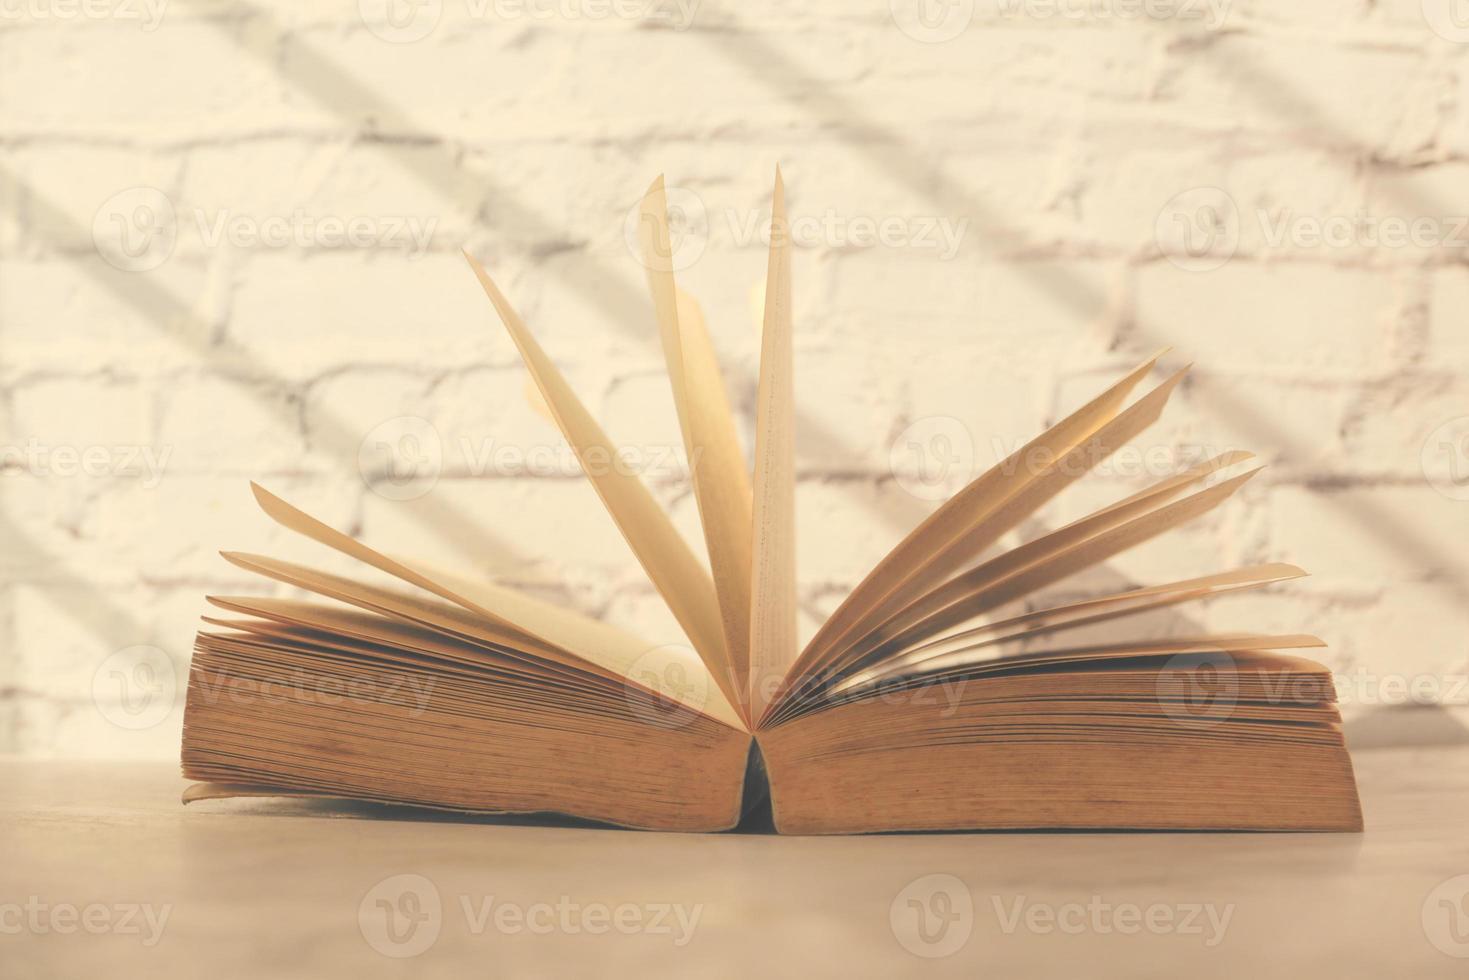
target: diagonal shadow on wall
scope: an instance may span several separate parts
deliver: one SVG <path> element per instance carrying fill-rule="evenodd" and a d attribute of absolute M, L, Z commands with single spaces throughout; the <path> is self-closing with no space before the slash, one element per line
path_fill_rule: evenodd
<path fill-rule="evenodd" d="M 757 31 L 742 27 L 731 13 L 716 14 L 717 30 L 695 28 L 689 33 L 704 40 L 714 54 L 733 60 L 784 98 L 810 112 L 826 133 L 830 133 L 877 166 L 889 178 L 936 205 L 964 215 L 975 225 L 1000 240 L 1024 241 L 1024 233 L 986 201 L 943 172 L 942 168 L 871 117 L 864 107 L 832 86 L 821 84 L 804 71 L 798 62 Z M 1421 565 L 1429 555 L 1429 580 L 1445 588 L 1460 602 L 1469 601 L 1469 582 L 1451 574 L 1456 561 L 1439 540 L 1431 539 L 1390 511 L 1361 496 L 1321 495 L 1322 505 L 1344 512 L 1385 549 Z M 1249 82 L 1250 92 L 1264 104 L 1288 107 L 1293 118 L 1333 130 L 1325 116 L 1294 92 L 1288 80 L 1275 77 L 1256 64 L 1233 64 L 1227 71 Z M 1259 445 L 1290 445 L 1292 441 L 1259 410 L 1200 377 L 1193 385 Z M 1035 282 L 1083 318 L 1102 307 L 1103 296 L 1079 277 L 1059 292 L 1037 277 Z M 1135 323 L 1119 325 L 1139 346 L 1152 349 L 1170 342 L 1159 325 Z M 1338 142 L 1355 147 L 1365 159 L 1370 152 L 1351 136 L 1338 133 Z M 1019 261 L 1013 265 L 1022 275 L 1037 276 L 1036 266 Z"/>

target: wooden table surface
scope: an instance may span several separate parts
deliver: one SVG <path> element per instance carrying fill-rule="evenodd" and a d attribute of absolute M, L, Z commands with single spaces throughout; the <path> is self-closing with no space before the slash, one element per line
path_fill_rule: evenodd
<path fill-rule="evenodd" d="M 180 807 L 181 780 L 169 765 L 0 760 L 0 975 L 7 977 L 363 977 L 437 973 L 464 977 L 568 974 L 713 976 L 897 976 L 923 974 L 1005 977 L 1469 977 L 1469 748 L 1360 751 L 1356 759 L 1368 823 L 1364 835 L 1080 834 L 901 835 L 857 838 L 786 838 L 756 834 L 662 835 L 541 822 L 474 819 L 325 803 L 226 800 Z"/>

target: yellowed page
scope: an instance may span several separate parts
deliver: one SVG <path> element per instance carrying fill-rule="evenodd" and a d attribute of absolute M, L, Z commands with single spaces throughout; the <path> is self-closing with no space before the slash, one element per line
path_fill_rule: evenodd
<path fill-rule="evenodd" d="M 300 627 L 336 638 L 343 638 L 436 654 L 452 659 L 472 659 L 489 662 L 501 669 L 516 669 L 529 674 L 524 664 L 529 660 L 538 661 L 532 669 L 542 674 L 547 667 L 561 667 L 546 657 L 532 657 L 523 652 L 510 657 L 500 651 L 516 649 L 513 636 L 493 647 L 450 637 L 443 631 L 357 608 L 297 599 L 261 596 L 227 596 L 209 595 L 207 601 L 222 609 L 251 616 L 280 628 Z M 599 684 L 618 682 L 606 673 L 589 671 L 583 664 L 574 669 L 575 676 L 595 678 Z M 204 620 L 219 625 L 231 625 L 222 620 L 205 615 Z M 248 629 L 259 629 L 253 623 Z"/>
<path fill-rule="evenodd" d="M 640 226 L 645 264 L 704 534 L 720 609 L 731 688 L 741 698 L 748 692 L 752 525 L 752 494 L 749 474 L 738 443 L 735 424 L 717 359 L 700 309 L 692 299 L 677 289 L 671 261 L 670 238 L 663 178 L 659 176 L 642 199 Z"/>
<path fill-rule="evenodd" d="M 269 578 L 380 614 L 392 617 L 568 667 L 591 670 L 625 684 L 635 684 L 653 694 L 678 701 L 695 711 L 738 730 L 747 730 L 743 721 L 716 686 L 695 683 L 684 687 L 674 684 L 657 685 L 659 679 L 706 676 L 696 655 L 677 644 L 651 648 L 629 659 L 629 651 L 587 651 L 587 655 L 573 654 L 554 646 L 530 642 L 523 646 L 506 644 L 504 632 L 486 623 L 482 615 L 456 605 L 394 589 L 364 583 L 278 559 L 237 552 L 220 553 L 233 564 Z M 645 683 L 650 676 L 656 683 Z"/>
<path fill-rule="evenodd" d="M 599 621 L 487 582 L 467 579 L 419 563 L 390 557 L 310 516 L 259 485 L 251 484 L 256 499 L 266 514 L 286 528 L 456 604 L 488 620 L 487 627 L 500 635 L 525 637 L 518 642 L 522 647 L 532 642 L 555 647 L 577 657 L 606 665 L 631 662 L 656 644 Z"/>
<path fill-rule="evenodd" d="M 1132 616 L 1191 601 L 1208 599 L 1239 591 L 1254 589 L 1305 576 L 1304 570 L 1286 563 L 1269 563 L 1191 579 L 1092 598 L 1032 612 L 932 640 L 887 659 L 880 660 L 834 685 L 832 691 L 837 695 L 858 685 L 916 668 L 938 657 L 1005 644 L 1026 642 L 1037 636 Z"/>
<path fill-rule="evenodd" d="M 995 607 L 985 598 L 983 590 L 1006 580 L 1023 569 L 1040 565 L 1100 533 L 1159 508 L 1164 502 L 1205 479 L 1224 465 L 1238 461 L 1239 453 L 1226 453 L 1158 482 L 1141 492 L 1004 553 L 911 600 L 848 641 L 827 659 L 823 668 L 809 676 L 825 676 L 838 673 L 883 646 L 894 653 L 895 638 L 930 615 L 961 602 L 968 608 L 978 601 L 986 609 Z M 924 637 L 933 635 L 932 629 L 925 629 Z"/>
<path fill-rule="evenodd" d="M 1157 421 L 1170 397 L 1187 372 L 1187 367 L 1178 371 L 1065 452 L 1039 466 L 1027 466 L 1028 479 L 1014 489 L 1009 498 L 952 541 L 944 544 L 904 581 L 863 615 L 864 624 L 875 624 L 931 590 L 982 553 L 1029 516 Z M 823 656 L 824 664 L 842 660 L 843 649 L 864 631 L 861 623 L 848 634 L 846 641 L 834 644 Z M 819 673 L 822 664 L 812 664 L 809 671 Z M 1225 464 L 1215 461 L 1212 468 Z"/>
<path fill-rule="evenodd" d="M 1124 510 L 1113 510 L 1067 526 L 1002 555 L 949 582 L 884 625 L 852 652 L 861 653 L 881 645 L 899 648 L 1033 592 L 1038 588 L 1094 565 L 1200 515 L 1224 502 L 1257 473 L 1256 469 L 1152 510 L 1157 501 L 1145 497 Z"/>
<path fill-rule="evenodd" d="M 797 629 L 794 524 L 794 410 L 790 250 L 790 235 L 785 206 L 783 182 L 777 167 L 772 205 L 771 243 L 768 259 L 758 404 L 754 485 L 752 606 L 751 613 L 751 717 L 759 721 L 796 659 Z"/>
<path fill-rule="evenodd" d="M 1166 350 L 1156 354 L 1096 398 L 974 480 L 915 528 L 898 546 L 882 559 L 822 626 L 800 656 L 792 672 L 793 679 L 814 673 L 850 634 L 872 626 L 871 611 L 953 543 L 1030 482 L 1036 474 L 1030 462 L 1038 458 L 1055 459 L 1080 444 L 1116 415 L 1134 387 L 1149 373 Z"/>
<path fill-rule="evenodd" d="M 596 461 L 616 459 L 616 449 L 547 356 L 481 265 L 466 252 L 465 256 L 523 358 L 565 438 L 577 454 L 588 477 L 624 537 L 698 653 L 710 674 L 732 703 L 739 701 L 730 685 L 727 654 L 719 606 L 710 572 L 702 565 L 642 481 L 635 476 Z"/>
<path fill-rule="evenodd" d="M 1125 659 L 1142 656 L 1197 654 L 1228 654 L 1293 649 L 1319 648 L 1327 645 L 1319 637 L 1307 634 L 1281 634 L 1223 633 L 1176 637 L 1056 650 L 998 658 L 980 657 L 969 651 L 962 651 L 926 662 L 920 665 L 888 672 L 833 695 L 833 699 L 847 699 L 879 685 L 891 690 L 893 685 L 907 679 L 920 681 L 933 679 L 936 675 L 1008 670 L 1020 665 L 1031 667 L 1058 665 L 1078 661 Z"/>

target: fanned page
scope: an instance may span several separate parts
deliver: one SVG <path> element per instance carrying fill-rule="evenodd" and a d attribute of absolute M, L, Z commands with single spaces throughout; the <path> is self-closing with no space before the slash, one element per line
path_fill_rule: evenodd
<path fill-rule="evenodd" d="M 833 693 L 842 693 L 896 675 L 922 672 L 945 657 L 965 656 L 977 662 L 992 648 L 1006 644 L 1024 644 L 1052 634 L 1090 626 L 1128 616 L 1136 616 L 1180 604 L 1274 584 L 1305 576 L 1303 569 L 1284 563 L 1270 563 L 1177 582 L 1140 588 L 1051 607 L 948 634 L 905 649 L 904 653 L 880 661 L 876 666 L 847 676 L 843 681 L 833 687 Z"/>
<path fill-rule="evenodd" d="M 460 606 L 486 620 L 488 626 L 500 627 L 494 634 L 506 645 L 530 646 L 541 651 L 559 650 L 588 661 L 593 667 L 616 674 L 624 673 L 623 667 L 650 645 L 644 640 L 607 625 L 486 582 L 473 582 L 413 567 L 410 563 L 388 556 L 314 518 L 254 482 L 251 489 L 263 511 L 283 527 Z"/>
<path fill-rule="evenodd" d="M 686 633 L 712 678 L 731 703 L 741 703 L 731 683 L 732 674 L 720 609 L 710 572 L 701 564 L 640 478 L 616 468 L 596 464 L 596 459 L 617 459 L 614 447 L 481 265 L 466 252 L 465 256 L 523 358 L 564 436 L 583 464 L 584 471 L 647 574 Z"/>
<path fill-rule="evenodd" d="M 760 364 L 755 458 L 753 572 L 751 626 L 751 718 L 761 720 L 783 684 L 796 658 L 797 630 L 794 506 L 794 406 L 789 224 L 786 216 L 783 181 L 777 168 L 773 200 Z"/>
<path fill-rule="evenodd" d="M 802 655 L 792 685 L 770 712 L 766 724 L 777 724 L 898 673 L 919 674 L 955 666 L 991 643 L 965 643 L 954 638 L 985 631 L 986 625 L 967 630 L 976 620 L 1182 524 L 1224 502 L 1255 474 L 1252 470 L 1198 490 L 1198 485 L 1250 458 L 1246 452 L 1228 452 L 1188 468 L 1071 523 L 984 561 L 984 550 L 1064 489 L 1154 423 L 1185 372 L 1179 371 L 1124 409 L 1126 396 L 1157 362 L 1155 356 L 1098 397 L 970 484 L 879 563 Z M 1201 581 L 1172 599 L 1116 603 L 1104 618 L 1115 619 L 1140 614 L 1167 602 L 1211 597 L 1219 591 Z M 1054 629 L 1041 615 L 1034 626 L 1004 639 L 1021 641 Z M 1244 576 L 1241 587 L 1267 584 L 1275 578 Z M 935 656 L 935 645 L 946 651 L 947 657 Z"/>
<path fill-rule="evenodd" d="M 739 699 L 748 696 L 751 607 L 752 494 L 749 474 L 738 443 L 735 420 L 701 310 L 692 299 L 677 289 L 672 264 L 672 251 L 663 178 L 657 178 L 644 196 L 640 210 L 641 244 L 670 381 L 690 469 L 693 488 L 706 541 L 721 616 L 732 689 Z"/>
<path fill-rule="evenodd" d="M 818 675 L 826 662 L 840 652 L 842 641 L 893 605 L 900 589 L 962 541 L 1003 504 L 1037 477 L 1035 459 L 1057 460 L 1071 453 L 1118 413 L 1131 391 L 1152 369 L 1163 352 L 1149 359 L 1092 401 L 978 477 L 942 505 L 875 566 L 817 632 L 803 652 L 792 672 L 793 676 Z"/>
<path fill-rule="evenodd" d="M 648 677 L 684 676 L 702 668 L 697 659 L 675 645 L 654 646 L 628 638 L 614 639 L 611 632 L 601 634 L 606 644 L 571 650 L 501 629 L 475 605 L 436 601 L 407 591 L 377 586 L 270 557 L 226 550 L 222 557 L 244 570 L 374 613 L 494 651 L 499 657 L 536 667 L 535 673 L 566 677 L 567 671 L 601 677 L 627 689 L 632 684 L 653 696 L 682 700 L 688 708 L 734 729 L 743 729 L 743 722 L 720 692 L 694 688 L 686 692 L 644 681 Z M 235 599 L 230 607 L 269 619 L 258 603 Z M 580 619 L 568 610 L 557 610 L 559 619 Z M 306 624 L 331 629 L 332 619 Z"/>

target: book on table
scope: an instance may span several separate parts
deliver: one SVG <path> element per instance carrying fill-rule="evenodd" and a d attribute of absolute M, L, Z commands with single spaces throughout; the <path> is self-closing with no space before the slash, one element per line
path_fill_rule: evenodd
<path fill-rule="evenodd" d="M 586 464 L 616 458 L 615 447 L 483 268 L 465 254 L 569 446 L 683 634 L 660 643 L 493 582 L 382 553 L 253 485 L 260 507 L 277 523 L 364 566 L 357 576 L 253 554 L 224 553 L 229 562 L 313 597 L 214 596 L 191 661 L 182 749 L 187 801 L 243 795 L 345 798 L 485 813 L 559 813 L 635 828 L 717 832 L 767 804 L 776 830 L 792 834 L 996 828 L 1360 830 L 1362 816 L 1329 670 L 1297 652 L 1323 644 L 1313 636 L 1238 632 L 1159 637 L 1127 628 L 1130 619 L 1303 576 L 1294 565 L 1268 563 L 1066 601 L 1046 601 L 1044 590 L 1224 504 L 1253 475 L 1246 452 L 1228 452 L 1183 468 L 1087 516 L 1003 548 L 1032 514 L 1156 421 L 1184 371 L 1154 383 L 1155 355 L 954 494 L 879 561 L 802 647 L 798 645 L 790 248 L 783 187 L 777 173 L 772 209 L 752 467 L 748 464 L 701 310 L 675 283 L 662 178 L 642 198 L 639 226 L 656 319 L 702 528 L 702 551 L 681 534 L 644 483 L 622 467 Z"/>

